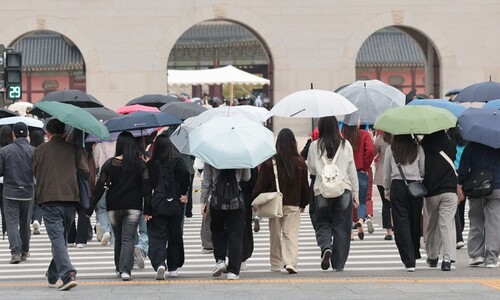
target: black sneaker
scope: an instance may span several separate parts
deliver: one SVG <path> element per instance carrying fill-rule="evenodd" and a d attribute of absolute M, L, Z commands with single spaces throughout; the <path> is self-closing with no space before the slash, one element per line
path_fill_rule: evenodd
<path fill-rule="evenodd" d="M 332 253 L 333 252 L 329 249 L 325 249 L 323 253 L 321 259 L 321 266 L 322 270 L 328 270 L 330 266 L 330 260 Z"/>
<path fill-rule="evenodd" d="M 427 263 L 429 267 L 433 268 L 437 267 L 438 262 L 438 258 L 434 259 L 427 258 L 426 263 Z M 444 264 L 444 261 L 443 262 Z"/>
<path fill-rule="evenodd" d="M 442 262 L 441 269 L 443 271 L 450 271 L 451 269 L 451 261 L 447 260 L 443 260 Z"/>
<path fill-rule="evenodd" d="M 11 264 L 17 264 L 21 262 L 22 261 L 21 256 L 21 254 L 19 253 L 15 253 L 11 255 L 11 260 L 8 262 Z"/>
<path fill-rule="evenodd" d="M 75 279 L 75 272 L 70 272 L 68 277 L 66 281 L 58 288 L 61 291 L 67 291 L 77 286 L 77 283 Z"/>

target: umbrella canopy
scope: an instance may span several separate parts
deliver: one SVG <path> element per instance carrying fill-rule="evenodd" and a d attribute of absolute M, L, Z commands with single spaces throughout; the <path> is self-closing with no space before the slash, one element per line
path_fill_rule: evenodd
<path fill-rule="evenodd" d="M 500 99 L 496 99 L 498 100 L 493 100 L 489 101 L 482 106 L 482 108 L 487 108 L 500 109 Z"/>
<path fill-rule="evenodd" d="M 108 128 L 109 132 L 126 131 L 146 129 L 151 128 L 156 128 L 166 126 L 175 125 L 183 122 L 176 116 L 172 114 L 165 112 L 143 112 L 139 111 L 134 113 L 129 114 L 111 119 L 106 122 L 105 125 Z"/>
<path fill-rule="evenodd" d="M 188 102 L 171 102 L 164 105 L 159 109 L 162 111 L 171 113 L 183 120 L 187 119 L 191 117 L 197 116 L 208 109 L 196 103 Z"/>
<path fill-rule="evenodd" d="M 263 125 L 241 116 L 231 116 L 227 117 L 218 117 L 191 131 L 189 135 L 189 142 L 191 146 L 191 154 L 218 169 L 254 168 L 261 163 L 276 153 L 273 133 Z"/>
<path fill-rule="evenodd" d="M 312 89 L 295 92 L 289 95 L 280 100 L 271 110 L 267 116 L 292 117 L 298 117 L 317 118 L 329 116 L 347 115 L 357 110 L 356 106 L 353 104 L 343 96 L 337 93 L 323 90 Z"/>
<path fill-rule="evenodd" d="M 365 81 L 357 81 L 341 89 L 338 93 L 346 98 L 354 104 L 359 109 L 359 116 L 361 124 L 373 124 L 378 116 L 389 108 L 400 107 L 405 105 L 406 95 L 397 89 L 378 80 L 367 80 Z"/>
<path fill-rule="evenodd" d="M 4 108 L 0 108 L 0 118 L 11 117 L 15 116 L 19 116 L 19 114 L 17 112 L 9 110 Z"/>
<path fill-rule="evenodd" d="M 121 133 L 122 132 L 111 132 L 110 135 L 110 139 L 101 139 L 90 134 L 87 137 L 85 141 L 88 142 L 96 142 L 96 143 L 100 142 L 104 142 L 115 141 Z M 133 130 L 129 132 L 135 137 L 148 136 L 150 135 L 158 129 L 155 128 L 149 128 L 151 129 L 137 130 Z"/>
<path fill-rule="evenodd" d="M 458 94 L 454 100 L 456 102 L 486 102 L 490 100 L 500 99 L 500 82 L 486 81 L 488 82 L 484 82 L 471 85 L 465 88 Z"/>
<path fill-rule="evenodd" d="M 192 117 L 185 120 L 170 136 L 170 140 L 179 151 L 184 154 L 190 154 L 189 133 L 196 128 L 198 128 L 201 124 L 196 122 L 196 117 Z"/>
<path fill-rule="evenodd" d="M 123 115 L 132 113 L 140 111 L 149 112 L 157 112 L 161 111 L 156 107 L 143 105 L 137 104 L 133 104 L 135 105 L 123 106 L 121 107 L 116 110 L 117 113 Z"/>
<path fill-rule="evenodd" d="M 444 109 L 425 105 L 419 106 L 413 105 L 389 109 L 377 118 L 373 127 L 395 135 L 408 134 L 429 134 L 441 130 L 454 127 L 456 126 L 457 118 L 451 113 Z"/>
<path fill-rule="evenodd" d="M 126 105 L 127 106 L 138 104 L 147 106 L 151 106 L 159 108 L 164 105 L 171 102 L 181 102 L 181 100 L 175 97 L 158 94 L 147 94 L 133 99 L 129 101 Z"/>
<path fill-rule="evenodd" d="M 487 108 L 469 108 L 462 113 L 458 119 L 458 131 L 463 139 L 483 144 L 496 149 L 500 148 L 500 113 L 497 109 Z"/>
<path fill-rule="evenodd" d="M 110 137 L 109 133 L 106 127 L 88 112 L 83 109 L 76 106 L 54 101 L 41 101 L 36 103 L 34 107 L 57 119 L 66 124 L 87 133 L 89 133 L 102 139 L 109 139 Z"/>
<path fill-rule="evenodd" d="M 106 121 L 112 118 L 114 118 L 119 116 L 121 115 L 112 110 L 108 108 L 104 107 L 93 107 L 91 108 L 83 108 L 84 110 L 88 112 L 98 120 L 102 122 Z"/>
<path fill-rule="evenodd" d="M 26 116 L 27 112 L 33 107 L 33 104 L 29 102 L 21 101 L 19 101 L 9 105 L 8 109 L 12 111 L 16 111 L 20 116 Z"/>
<path fill-rule="evenodd" d="M 443 108 L 447 110 L 457 117 L 464 111 L 467 109 L 463 106 L 449 101 L 444 99 L 415 99 L 408 103 L 408 105 L 427 105 L 435 107 Z"/>
<path fill-rule="evenodd" d="M 454 95 L 460 94 L 459 93 L 463 90 L 461 89 L 453 89 L 449 91 L 444 95 L 447 97 Z"/>
<path fill-rule="evenodd" d="M 53 101 L 71 104 L 75 106 L 83 108 L 84 107 L 105 107 L 102 103 L 93 96 L 89 94 L 79 90 L 63 90 L 61 91 L 54 91 L 49 93 L 42 98 L 41 101 Z"/>
<path fill-rule="evenodd" d="M 25 123 L 28 127 L 43 129 L 44 125 L 42 121 L 33 118 L 27 117 L 19 117 L 15 116 L 17 117 L 8 117 L 0 119 L 0 126 L 3 125 L 12 125 L 21 122 Z"/>

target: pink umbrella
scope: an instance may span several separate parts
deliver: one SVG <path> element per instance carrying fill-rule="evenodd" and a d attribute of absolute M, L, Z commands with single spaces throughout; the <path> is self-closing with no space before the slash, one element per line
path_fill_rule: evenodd
<path fill-rule="evenodd" d="M 132 113 L 140 111 L 147 112 L 158 112 L 160 111 L 157 107 L 147 106 L 136 104 L 135 105 L 125 106 L 123 106 L 117 109 L 116 112 L 123 115 Z"/>

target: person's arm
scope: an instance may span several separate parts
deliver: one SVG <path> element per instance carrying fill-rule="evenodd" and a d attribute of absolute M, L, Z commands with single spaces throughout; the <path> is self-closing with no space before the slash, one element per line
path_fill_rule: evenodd
<path fill-rule="evenodd" d="M 4 174 L 4 166 L 5 168 L 4 164 L 5 160 L 4 153 L 3 149 L 0 149 L 0 176 L 3 176 Z"/>
<path fill-rule="evenodd" d="M 317 147 L 317 143 L 312 142 L 309 148 L 309 149 L 307 157 L 307 161 L 308 170 L 311 175 L 316 175 L 315 163 L 317 151 L 316 152 Z"/>
<path fill-rule="evenodd" d="M 420 146 L 418 146 L 419 158 L 418 164 L 419 170 L 419 171 L 421 178 L 424 178 L 425 174 L 425 154 L 423 148 Z"/>
<path fill-rule="evenodd" d="M 364 149 L 363 166 L 363 170 L 364 172 L 368 172 L 369 167 L 370 168 L 373 161 L 375 157 L 375 149 L 373 141 L 369 133 L 367 132 L 368 134 L 363 135 L 364 141 Z"/>
<path fill-rule="evenodd" d="M 176 165 L 175 169 L 176 169 L 175 173 L 177 178 L 179 182 L 179 191 L 181 195 L 180 199 L 182 203 L 186 203 L 187 201 L 187 195 L 186 197 L 190 184 L 190 173 L 188 169 L 187 168 L 185 161 L 182 159 L 178 159 Z"/>
<path fill-rule="evenodd" d="M 271 162 L 271 167 L 270 169 L 266 160 L 261 166 L 260 169 L 259 174 L 257 178 L 256 184 L 252 192 L 252 198 L 254 199 L 260 194 L 264 192 L 268 192 L 271 191 L 272 186 L 271 182 L 275 180 L 272 169 L 272 164 Z"/>
<path fill-rule="evenodd" d="M 213 173 L 213 169 L 209 164 L 205 163 L 204 166 L 203 172 L 203 176 L 201 188 L 201 195 L 200 199 L 201 209 L 201 214 L 204 215 L 208 212 L 208 209 L 209 199 L 212 193 L 213 186 L 213 182 L 215 174 Z"/>
<path fill-rule="evenodd" d="M 105 189 L 105 186 L 109 181 L 111 163 L 111 159 L 110 159 L 102 166 L 101 170 L 100 175 L 96 183 L 94 192 L 91 197 L 89 207 L 86 211 L 86 216 L 88 217 L 92 216 L 94 210 L 97 203 L 101 198 L 104 193 Z"/>
<path fill-rule="evenodd" d="M 144 205 L 144 210 L 143 215 L 145 216 L 146 220 L 150 220 L 152 218 L 151 205 L 151 201 L 152 191 L 151 182 L 148 169 L 144 164 L 144 166 L 141 173 L 141 184 L 140 189 L 144 202 L 143 207 Z M 148 211 L 145 210 L 148 209 Z"/>
<path fill-rule="evenodd" d="M 305 207 L 309 204 L 310 199 L 310 194 L 308 178 L 308 171 L 305 162 L 301 161 L 300 166 L 301 164 L 300 173 L 301 171 L 300 178 L 301 182 L 300 183 L 301 189 L 300 198 L 300 202 L 299 206 L 301 210 L 301 212 L 303 212 Z"/>
<path fill-rule="evenodd" d="M 385 157 L 383 164 L 384 164 L 383 170 L 384 174 L 384 188 L 386 196 L 386 197 L 389 195 L 392 178 L 391 179 L 392 169 L 391 161 L 392 155 L 392 151 L 390 146 L 386 148 Z"/>
<path fill-rule="evenodd" d="M 357 171 L 354 159 L 354 155 L 353 151 L 352 146 L 349 145 L 348 142 L 344 141 L 344 145 L 340 144 L 342 145 L 339 147 L 344 147 L 345 151 L 343 152 L 345 153 L 347 162 L 349 179 L 351 183 L 352 192 L 352 196 L 354 201 L 357 202 L 359 198 L 359 183 L 358 178 Z"/>
<path fill-rule="evenodd" d="M 464 200 L 465 200 L 465 195 L 463 191 L 463 184 L 466 176 L 470 168 L 472 155 L 471 145 L 469 142 L 465 147 L 462 153 L 458 170 L 457 171 L 458 175 L 457 184 L 457 193 L 459 201 L 460 202 Z"/>

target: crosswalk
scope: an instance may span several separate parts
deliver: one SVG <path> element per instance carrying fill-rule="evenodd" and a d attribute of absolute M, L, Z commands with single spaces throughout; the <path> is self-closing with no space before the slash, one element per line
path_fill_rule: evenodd
<path fill-rule="evenodd" d="M 400 260 L 394 240 L 388 241 L 384 240 L 385 232 L 380 223 L 375 218 L 374 223 L 375 230 L 374 234 L 368 234 L 365 227 L 365 238 L 362 242 L 357 237 L 352 242 L 348 260 L 346 264 L 345 270 L 375 271 L 396 270 L 401 270 L 403 266 Z M 28 261 L 15 265 L 9 264 L 10 256 L 8 239 L 0 240 L 0 280 L 35 280 L 44 279 L 44 275 L 52 256 L 50 249 L 50 242 L 46 234 L 45 228 L 42 223 L 40 235 L 32 235 L 31 244 L 31 255 Z M 69 248 L 70 257 L 78 272 L 78 279 L 109 279 L 116 278 L 114 271 L 113 246 L 103 246 L 94 239 L 83 248 Z M 213 254 L 202 254 L 200 236 L 201 218 L 200 214 L 195 214 L 190 222 L 186 222 L 184 226 L 185 264 L 179 271 L 179 277 L 199 278 L 201 279 L 209 277 L 214 265 Z M 300 274 L 320 271 L 320 251 L 316 244 L 315 234 L 308 213 L 302 213 L 301 218 L 301 226 L 299 236 L 299 262 L 298 269 Z M 269 234 L 267 220 L 263 219 L 261 223 L 261 229 L 258 233 L 254 233 L 254 251 L 252 256 L 247 262 L 247 270 L 241 273 L 269 273 L 270 268 L 269 259 Z M 146 267 L 142 270 L 134 267 L 133 274 L 134 278 L 154 278 L 155 273 L 146 258 Z M 423 259 L 417 261 L 417 268 L 426 268 L 425 259 L 425 251 L 421 250 Z M 466 238 L 468 231 L 468 224 L 463 232 Z M 194 207 L 194 213 L 200 210 Z M 380 212 L 375 213 L 380 217 Z M 376 211 L 381 207 L 375 207 Z"/>

